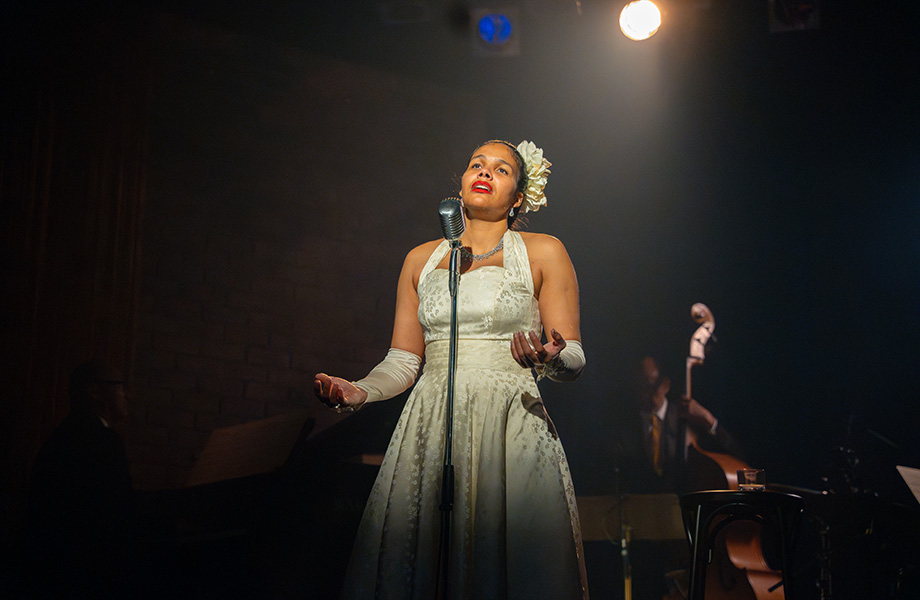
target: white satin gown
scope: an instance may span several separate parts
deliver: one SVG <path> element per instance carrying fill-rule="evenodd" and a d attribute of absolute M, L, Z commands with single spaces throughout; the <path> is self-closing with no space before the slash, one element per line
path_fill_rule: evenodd
<path fill-rule="evenodd" d="M 484 266 L 461 274 L 458 299 L 458 356 L 454 400 L 453 462 L 455 466 L 455 489 L 449 551 L 448 600 L 560 600 L 588 598 L 581 537 L 572 479 L 562 445 L 544 408 L 532 371 L 517 364 L 511 356 L 510 341 L 514 331 L 541 331 L 542 327 L 525 243 L 516 231 L 504 234 L 504 266 Z M 446 240 L 436 249 L 423 268 L 418 285 L 420 304 L 418 314 L 426 341 L 424 369 L 400 416 L 363 515 L 346 576 L 342 597 L 353 600 L 435 599 L 439 542 L 441 486 L 447 388 L 450 305 L 447 270 L 435 268 L 449 250 Z"/>

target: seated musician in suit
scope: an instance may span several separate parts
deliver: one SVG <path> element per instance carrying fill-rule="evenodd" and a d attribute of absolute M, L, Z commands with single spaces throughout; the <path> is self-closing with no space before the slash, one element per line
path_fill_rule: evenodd
<path fill-rule="evenodd" d="M 671 381 L 654 357 L 645 356 L 638 362 L 634 379 L 634 399 L 629 411 L 632 416 L 624 420 L 624 430 L 620 432 L 620 447 L 619 466 L 622 478 L 621 486 L 624 491 L 635 493 L 682 493 L 688 490 L 689 483 L 684 461 L 685 449 L 681 447 L 681 440 L 694 441 L 704 450 L 729 454 L 738 457 L 742 454 L 740 446 L 714 415 L 694 398 L 669 398 Z"/>
<path fill-rule="evenodd" d="M 124 420 L 128 414 L 124 378 L 118 370 L 104 363 L 93 362 L 79 365 L 73 372 L 69 381 L 70 411 L 41 447 L 31 472 L 26 537 L 26 558 L 31 578 L 30 597 L 124 597 L 126 579 L 135 563 L 137 524 L 134 493 L 125 447 L 121 438 L 112 426 Z"/>
<path fill-rule="evenodd" d="M 644 356 L 638 361 L 633 375 L 634 395 L 629 404 L 622 407 L 624 413 L 619 434 L 617 464 L 620 493 L 625 494 L 682 494 L 692 489 L 692 477 L 681 444 L 694 440 L 698 446 L 709 451 L 740 455 L 739 445 L 713 414 L 695 399 L 670 396 L 671 381 L 654 356 Z M 635 600 L 657 600 L 683 597 L 681 591 L 686 587 L 685 574 L 681 570 L 690 565 L 689 547 L 684 539 L 654 540 L 635 539 L 630 543 L 628 552 L 632 570 L 632 593 Z"/>

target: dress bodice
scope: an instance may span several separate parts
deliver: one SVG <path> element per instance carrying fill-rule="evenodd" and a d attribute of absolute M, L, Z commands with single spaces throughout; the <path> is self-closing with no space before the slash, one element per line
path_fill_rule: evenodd
<path fill-rule="evenodd" d="M 457 304 L 458 339 L 509 340 L 516 331 L 542 331 L 538 302 L 534 296 L 534 286 L 526 247 L 520 234 L 509 230 L 503 235 L 503 266 L 484 266 L 460 274 Z M 418 317 L 423 329 L 425 343 L 449 339 L 451 302 L 448 284 L 449 271 L 436 267 L 451 248 L 445 239 L 434 251 L 421 272 L 418 287 L 419 304 Z"/>

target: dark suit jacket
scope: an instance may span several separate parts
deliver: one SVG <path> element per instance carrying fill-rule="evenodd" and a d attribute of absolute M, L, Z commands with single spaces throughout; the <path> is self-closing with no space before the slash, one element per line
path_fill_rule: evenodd
<path fill-rule="evenodd" d="M 688 490 L 688 475 L 681 451 L 682 425 L 679 400 L 669 399 L 662 427 L 660 442 L 660 453 L 663 471 L 660 475 L 655 471 L 647 445 L 647 437 L 651 422 L 651 415 L 635 413 L 625 420 L 625 426 L 620 433 L 619 450 L 617 464 L 620 474 L 620 493 L 682 493 Z M 719 424 L 714 435 L 707 431 L 695 430 L 700 446 L 706 450 L 725 453 L 740 457 L 741 449 L 730 433 Z"/>
<path fill-rule="evenodd" d="M 26 561 L 31 569 L 30 576 L 45 589 L 44 596 L 51 597 L 61 585 L 73 593 L 83 593 L 98 597 L 112 597 L 111 586 L 121 577 L 134 559 L 137 525 L 134 494 L 124 445 L 117 432 L 105 426 L 97 416 L 89 412 L 75 411 L 70 413 L 44 443 L 32 468 L 25 538 Z"/>
<path fill-rule="evenodd" d="M 60 524 L 74 524 L 77 519 L 83 522 L 80 526 L 98 530 L 106 522 L 121 519 L 133 504 L 133 491 L 126 452 L 120 436 L 113 429 L 104 426 L 97 416 L 89 412 L 78 411 L 70 413 L 42 446 L 32 470 L 30 485 L 30 505 L 33 511 L 37 511 L 44 521 Z"/>

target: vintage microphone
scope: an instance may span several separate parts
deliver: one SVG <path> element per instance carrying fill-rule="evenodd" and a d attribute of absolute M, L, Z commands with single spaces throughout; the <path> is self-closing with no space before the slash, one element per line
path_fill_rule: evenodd
<path fill-rule="evenodd" d="M 446 414 L 444 454 L 442 476 L 440 512 L 440 539 L 436 593 L 439 600 L 447 598 L 450 537 L 450 525 L 454 494 L 454 471 L 452 461 L 452 439 L 454 394 L 457 354 L 458 333 L 457 328 L 457 301 L 459 278 L 459 257 L 461 245 L 460 239 L 465 231 L 464 217 L 460 200 L 456 198 L 445 198 L 439 205 L 438 211 L 443 235 L 450 243 L 449 274 L 449 288 L 451 304 Z"/>
<path fill-rule="evenodd" d="M 461 244 L 460 240 L 465 230 L 465 222 L 460 200 L 456 198 L 446 198 L 440 202 L 438 210 L 443 236 L 449 241 L 451 249 L 450 276 L 450 292 L 452 298 L 456 296 L 456 290 L 457 280 L 459 276 L 458 267 L 459 260 L 453 260 L 458 257 Z"/>

